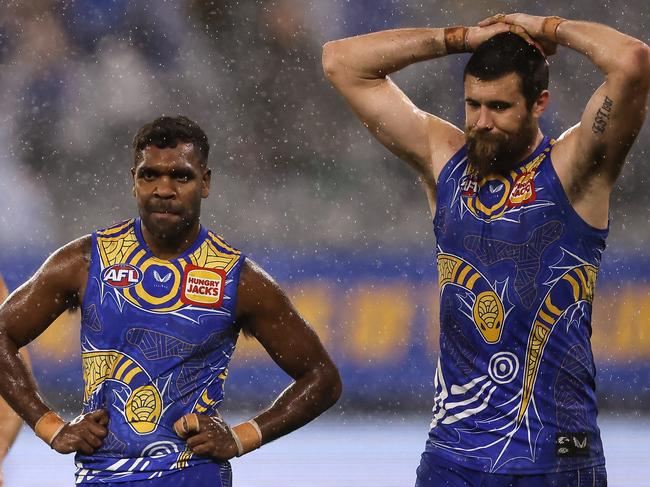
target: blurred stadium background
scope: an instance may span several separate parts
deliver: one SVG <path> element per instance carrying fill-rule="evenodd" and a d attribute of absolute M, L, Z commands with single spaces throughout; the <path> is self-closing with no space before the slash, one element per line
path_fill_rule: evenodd
<path fill-rule="evenodd" d="M 203 222 L 264 266 L 286 288 L 340 365 L 345 385 L 344 397 L 317 431 L 324 433 L 342 421 L 362 432 L 356 448 L 349 444 L 338 453 L 344 455 L 395 445 L 396 451 L 405 452 L 394 436 L 418 427 L 403 482 L 382 474 L 390 456 L 349 463 L 350 478 L 324 485 L 411 485 L 427 426 L 438 337 L 435 244 L 426 199 L 414 174 L 372 139 L 321 74 L 320 47 L 327 40 L 386 28 L 471 24 L 498 11 L 521 11 L 600 21 L 647 42 L 650 8 L 645 0 L 599 2 L 550 0 L 545 2 L 480 0 L 476 1 L 336 0 L 211 1 L 37 0 L 26 2 L 4 0 L 0 24 L 0 270 L 12 290 L 34 272 L 50 251 L 70 240 L 136 214 L 130 190 L 131 137 L 142 124 L 162 114 L 185 114 L 201 123 L 212 144 L 213 192 L 203 209 Z M 650 402 L 650 197 L 646 187 L 649 177 L 650 125 L 645 124 L 612 197 L 611 227 L 596 296 L 593 337 L 601 405 L 616 432 L 631 435 L 647 422 Z M 66 314 L 30 347 L 39 384 L 49 403 L 70 416 L 77 415 L 82 397 L 77 314 Z M 551 105 L 542 125 L 553 136 L 577 122 L 583 106 L 603 78 L 590 62 L 569 50 L 563 49 L 551 59 Z M 394 77 L 419 106 L 463 125 L 462 56 L 452 56 L 408 68 Z M 265 406 L 289 381 L 255 344 L 242 338 L 230 371 L 224 407 L 235 416 Z M 331 457 L 334 441 L 318 447 L 305 431 L 290 443 L 291 448 L 314 447 L 322 459 Z M 634 436 L 630 451 L 650 451 L 650 436 Z M 386 430 L 384 440 L 373 437 L 368 424 L 387 425 L 404 426 Z M 32 452 L 33 445 L 22 435 L 19 447 Z M 371 471 L 388 484 L 371 483 Z"/>

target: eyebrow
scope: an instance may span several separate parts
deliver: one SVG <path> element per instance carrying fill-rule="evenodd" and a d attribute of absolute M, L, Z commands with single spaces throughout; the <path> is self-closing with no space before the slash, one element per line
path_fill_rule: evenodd
<path fill-rule="evenodd" d="M 482 104 L 489 106 L 487 107 L 493 107 L 496 105 L 504 105 L 508 107 L 510 107 L 514 105 L 512 102 L 504 100 L 490 100 L 485 103 Z M 465 100 L 467 102 L 472 102 L 480 104 L 482 103 L 475 99 L 470 97 L 466 97 Z"/>
<path fill-rule="evenodd" d="M 175 176 L 179 176 L 191 178 L 195 175 L 194 171 L 190 170 L 186 168 L 181 168 L 179 169 L 173 169 L 170 171 L 171 175 Z"/>
<path fill-rule="evenodd" d="M 186 168 L 182 168 L 172 169 L 168 171 L 161 170 L 155 167 L 142 166 L 137 169 L 136 173 L 139 178 L 145 174 L 150 174 L 155 176 L 168 175 L 172 177 L 182 177 L 193 178 L 196 174 L 191 170 Z"/>
<path fill-rule="evenodd" d="M 145 166 L 141 166 L 136 168 L 136 173 L 139 177 L 145 173 L 150 173 L 155 175 L 159 175 L 160 171 L 152 167 Z"/>

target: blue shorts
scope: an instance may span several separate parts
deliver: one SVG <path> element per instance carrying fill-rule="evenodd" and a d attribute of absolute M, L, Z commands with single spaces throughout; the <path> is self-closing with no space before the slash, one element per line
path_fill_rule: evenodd
<path fill-rule="evenodd" d="M 232 487 L 232 471 L 229 462 L 219 463 L 215 463 L 211 462 L 189 467 L 155 479 L 127 482 L 94 483 L 84 482 L 76 485 L 91 487 L 126 487 L 130 486 L 137 487 Z"/>
<path fill-rule="evenodd" d="M 425 451 L 422 455 L 420 464 L 417 469 L 417 477 L 415 487 L 607 487 L 606 469 L 604 465 L 562 472 L 545 474 L 527 475 L 492 474 L 466 468 L 444 460 Z"/>

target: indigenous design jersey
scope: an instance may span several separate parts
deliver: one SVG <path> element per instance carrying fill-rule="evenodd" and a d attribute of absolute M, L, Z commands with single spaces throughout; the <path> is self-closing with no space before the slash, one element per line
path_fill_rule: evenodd
<path fill-rule="evenodd" d="M 229 364 L 239 332 L 234 325 L 235 301 L 240 272 L 244 257 L 213 233 L 202 227 L 196 242 L 182 255 L 170 261 L 158 259 L 150 252 L 142 237 L 140 220 L 131 220 L 93 234 L 90 270 L 82 308 L 81 341 L 84 383 L 84 413 L 103 407 L 110 415 L 109 432 L 100 449 L 90 456 L 76 454 L 76 478 L 78 483 L 128 482 L 159 477 L 192 465 L 212 461 L 206 458 L 195 457 L 185 449 L 185 443 L 173 432 L 173 423 L 186 413 L 214 414 L 223 398 L 223 389 Z"/>
<path fill-rule="evenodd" d="M 440 353 L 435 379 L 433 418 L 426 450 L 444 458 L 481 471 L 501 473 L 545 473 L 605 464 L 596 418 L 595 369 L 590 343 L 592 303 L 595 283 L 607 232 L 590 227 L 572 208 L 551 163 L 552 141 L 546 137 L 534 153 L 506 176 L 496 176 L 478 181 L 469 168 L 464 147 L 445 166 L 439 177 L 435 227 L 440 294 Z"/>

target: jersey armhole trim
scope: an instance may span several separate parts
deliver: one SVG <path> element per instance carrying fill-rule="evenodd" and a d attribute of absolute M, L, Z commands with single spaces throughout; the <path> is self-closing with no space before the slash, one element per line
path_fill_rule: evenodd
<path fill-rule="evenodd" d="M 566 210 L 569 214 L 569 217 L 575 221 L 580 226 L 591 233 L 595 233 L 599 237 L 604 239 L 608 236 L 610 225 L 610 218 L 608 215 L 608 223 L 607 228 L 603 229 L 592 226 L 579 215 L 570 201 L 555 169 L 552 159 L 552 148 L 545 162 L 549 168 L 549 178 L 553 184 L 554 190 L 558 197 L 559 201 L 558 201 Z"/>

